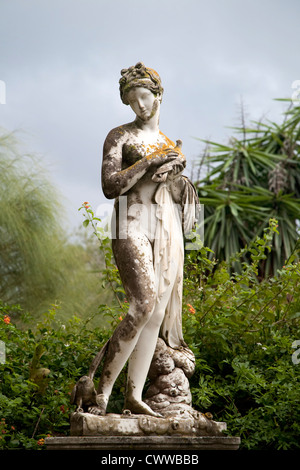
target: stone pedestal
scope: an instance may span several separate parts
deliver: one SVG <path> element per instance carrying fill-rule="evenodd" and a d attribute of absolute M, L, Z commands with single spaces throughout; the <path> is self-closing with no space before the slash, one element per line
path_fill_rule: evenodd
<path fill-rule="evenodd" d="M 221 436 L 226 429 L 226 423 L 214 421 L 205 417 L 206 416 L 198 412 L 196 420 L 193 416 L 177 415 L 170 417 L 157 417 L 146 415 L 133 415 L 129 413 L 117 414 L 108 414 L 104 416 L 100 416 L 88 413 L 76 412 L 71 414 L 70 423 L 70 436 L 161 436 L 165 435 L 196 436 Z"/>
<path fill-rule="evenodd" d="M 159 418 L 146 415 L 116 414 L 108 414 L 104 416 L 98 416 L 88 413 L 74 412 L 71 417 L 70 437 L 52 437 L 46 439 L 47 450 L 70 450 L 74 449 L 116 450 L 202 450 L 206 449 L 219 450 L 235 450 L 239 448 L 240 437 L 223 436 L 223 432 L 226 428 L 226 423 L 211 421 L 200 413 L 197 420 L 190 418 L 177 416 L 165 418 Z"/>
<path fill-rule="evenodd" d="M 137 450 L 146 451 L 178 451 L 179 453 L 184 450 L 189 451 L 212 450 L 238 450 L 240 443 L 240 437 L 216 436 L 174 436 L 84 436 L 54 437 L 46 438 L 46 446 L 47 450 L 88 450 L 119 451 Z"/>

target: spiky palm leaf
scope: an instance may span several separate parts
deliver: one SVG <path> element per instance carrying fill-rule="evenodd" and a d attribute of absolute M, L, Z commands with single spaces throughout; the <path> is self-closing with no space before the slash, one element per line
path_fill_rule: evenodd
<path fill-rule="evenodd" d="M 239 248 L 244 246 L 261 233 L 267 226 L 270 218 L 278 219 L 279 226 L 279 236 L 275 238 L 272 256 L 263 267 L 262 275 L 274 274 L 284 263 L 291 253 L 299 236 L 296 223 L 300 218 L 300 106 L 292 106 L 285 112 L 283 123 L 279 125 L 275 123 L 255 123 L 255 128 L 233 128 L 243 135 L 241 139 L 235 137 L 226 145 L 205 140 L 212 151 L 205 156 L 204 163 L 211 169 L 203 180 L 196 182 L 199 192 L 200 200 L 205 209 L 205 243 L 214 250 L 217 258 L 228 260 Z"/>

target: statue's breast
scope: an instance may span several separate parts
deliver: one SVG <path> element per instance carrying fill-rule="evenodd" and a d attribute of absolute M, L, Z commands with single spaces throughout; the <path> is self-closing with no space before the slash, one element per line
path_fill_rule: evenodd
<path fill-rule="evenodd" d="M 122 151 L 122 169 L 123 169 L 127 168 L 135 163 L 146 155 L 146 147 L 142 144 L 136 144 L 132 143 L 132 144 L 125 143 L 123 146 Z"/>

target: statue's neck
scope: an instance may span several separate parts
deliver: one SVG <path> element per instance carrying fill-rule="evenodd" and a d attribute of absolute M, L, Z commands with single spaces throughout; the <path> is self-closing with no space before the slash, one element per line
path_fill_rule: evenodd
<path fill-rule="evenodd" d="M 143 120 L 137 116 L 135 120 L 136 126 L 140 129 L 146 132 L 156 133 L 159 132 L 159 115 L 157 114 L 153 116 L 153 117 L 146 121 Z"/>

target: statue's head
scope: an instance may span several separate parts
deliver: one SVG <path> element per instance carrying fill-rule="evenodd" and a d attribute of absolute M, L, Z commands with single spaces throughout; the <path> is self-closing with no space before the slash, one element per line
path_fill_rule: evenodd
<path fill-rule="evenodd" d="M 128 91 L 135 87 L 143 87 L 148 89 L 156 95 L 162 95 L 163 89 L 160 77 L 156 71 L 152 69 L 145 66 L 142 62 L 138 62 L 135 66 L 132 66 L 127 69 L 122 69 L 121 72 L 122 77 L 119 81 L 120 87 L 120 93 L 121 99 L 124 104 L 128 105 L 129 103 L 126 97 Z"/>

